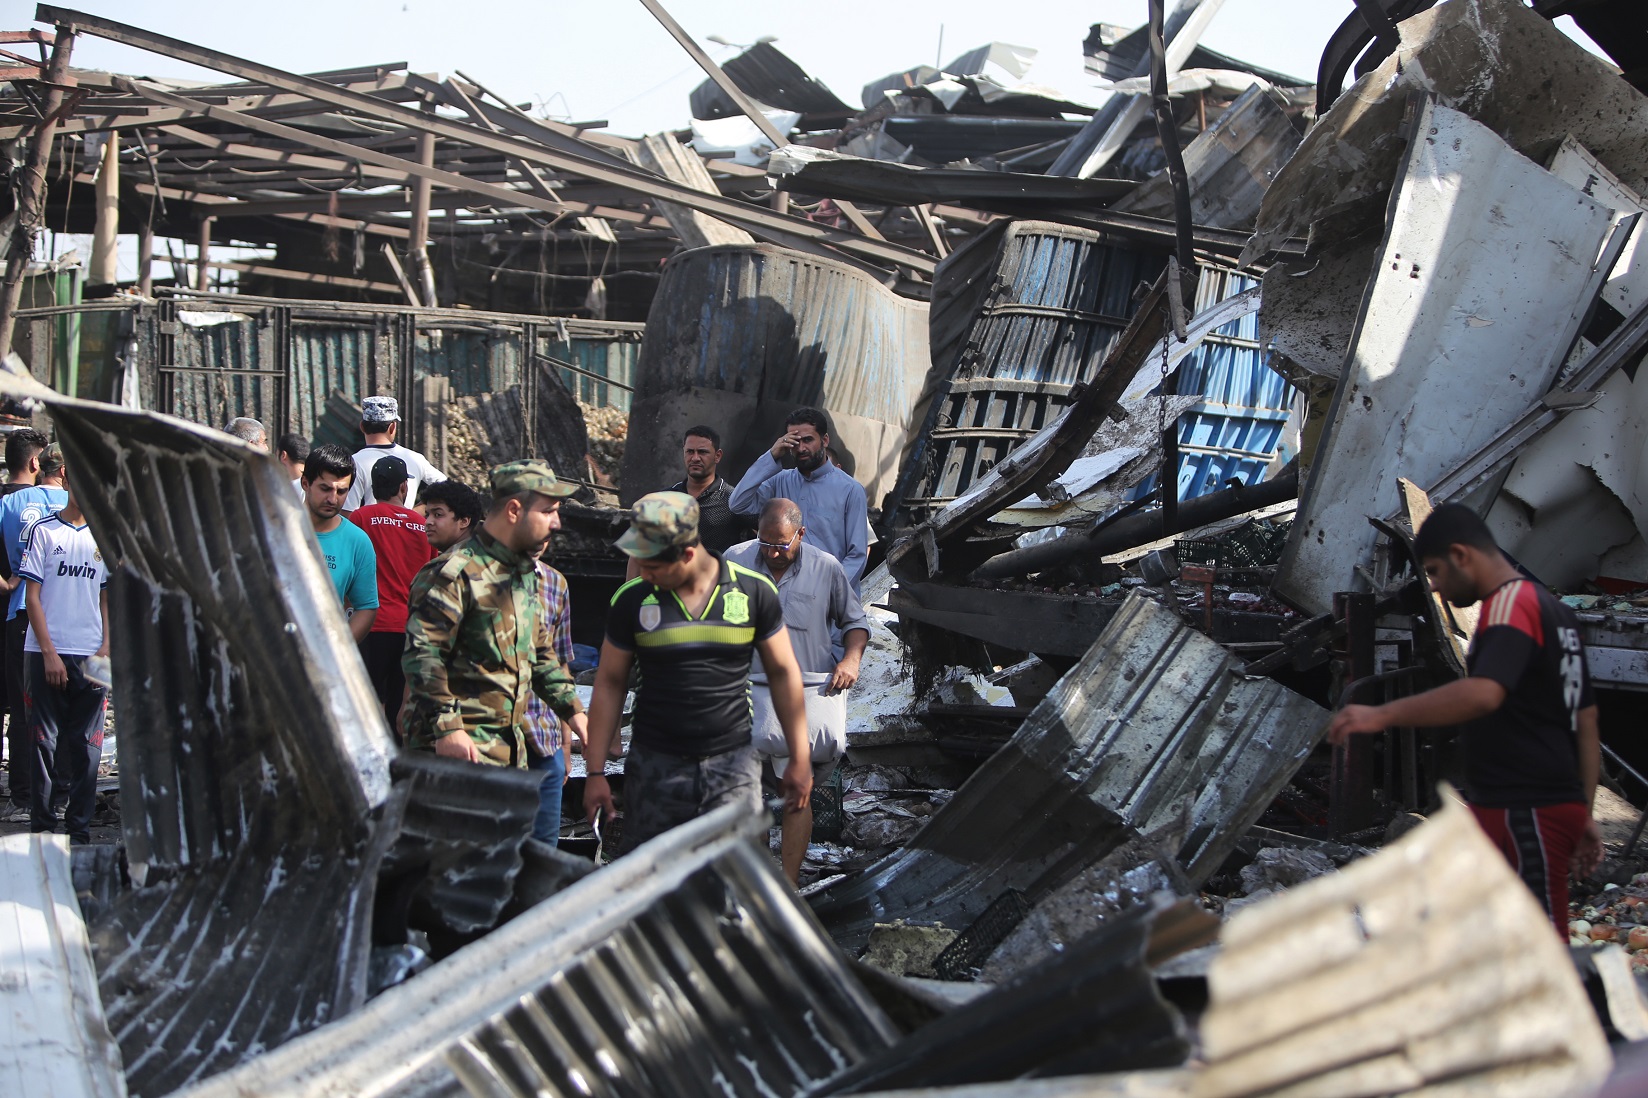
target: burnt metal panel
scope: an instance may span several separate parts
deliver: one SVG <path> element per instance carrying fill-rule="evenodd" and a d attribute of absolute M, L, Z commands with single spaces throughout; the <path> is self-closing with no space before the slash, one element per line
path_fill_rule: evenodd
<path fill-rule="evenodd" d="M 875 922 L 901 918 L 965 927 L 1007 889 L 1021 890 L 1032 903 L 1136 833 L 1156 831 L 1188 813 L 1189 830 L 1177 857 L 1193 883 L 1211 874 L 1318 741 L 1326 714 L 1312 702 L 1270 680 L 1245 680 L 1230 653 L 1181 621 L 1175 612 L 1136 592 L 1125 601 L 1088 651 L 1031 713 L 1013 739 L 938 811 L 906 847 L 812 898 L 814 909 L 839 943 L 861 945 Z"/>
<path fill-rule="evenodd" d="M 417 1095 L 750 1095 L 794 1094 L 889 1048 L 895 1030 L 780 875 L 764 846 L 765 827 L 756 815 L 729 805 L 661 836 L 383 995 L 356 1014 L 185 1093 L 188 1098 L 229 1098 L 250 1092 L 327 1098 Z"/>
<path fill-rule="evenodd" d="M 45 402 L 79 487 L 79 498 L 110 571 L 109 610 L 125 846 L 135 888 L 118 896 L 90 927 L 104 1001 L 134 1095 L 159 1095 L 236 1064 L 351 1010 L 365 1000 L 369 921 L 377 863 L 398 825 L 399 799 L 389 784 L 392 744 L 308 523 L 277 462 L 229 436 L 169 417 L 65 398 L 9 377 L 7 388 Z"/>
<path fill-rule="evenodd" d="M 1092 381 L 1113 343 L 1136 311 L 1135 293 L 1141 282 L 1154 279 L 1165 263 L 1165 254 L 1115 246 L 1099 233 L 1045 222 L 996 222 L 941 264 L 935 279 L 930 329 L 934 380 L 920 399 L 921 428 L 903 459 L 888 512 L 902 512 L 900 525 L 920 520 L 968 490 L 1021 443 L 1055 420 L 1072 402 L 1074 387 Z"/>
<path fill-rule="evenodd" d="M 1371 560 L 1376 533 L 1363 519 L 1396 503 L 1398 475 L 1429 486 L 1509 426 L 1554 382 L 1616 257 L 1602 248 L 1613 232 L 1614 212 L 1516 152 L 1491 129 L 1424 96 L 1412 119 L 1413 142 L 1390 199 L 1384 236 L 1367 288 L 1275 586 L 1278 595 L 1313 615 L 1331 610 L 1333 594 L 1359 585 L 1358 567 Z"/>
<path fill-rule="evenodd" d="M 1212 124 L 1187 145 L 1183 152 L 1191 193 L 1190 217 L 1194 224 L 1233 229 L 1251 229 L 1268 186 L 1301 141 L 1302 133 L 1287 113 L 1281 94 L 1255 84 L 1242 93 Z M 1174 199 L 1168 173 L 1164 170 L 1121 199 L 1114 208 L 1118 211 L 1168 218 L 1174 217 Z"/>
<path fill-rule="evenodd" d="M 763 105 L 804 114 L 849 115 L 856 112 L 818 80 L 810 76 L 789 57 L 769 43 L 755 43 L 741 54 L 723 63 L 721 68 L 740 90 Z M 711 80 L 705 80 L 689 96 L 692 118 L 705 120 L 742 116 L 742 110 Z"/>
<path fill-rule="evenodd" d="M 159 362 L 159 411 L 220 428 L 236 416 L 250 416 L 268 425 L 285 421 L 284 374 L 277 360 L 277 314 L 271 310 L 250 308 L 232 312 L 195 310 L 182 303 L 166 305 L 162 314 L 171 330 L 171 358 Z"/>
<path fill-rule="evenodd" d="M 849 1094 L 911 1086 L 941 1087 L 1033 1077 L 1174 1067 L 1185 1063 L 1191 1048 L 1180 1013 L 1163 998 L 1151 970 L 1153 929 L 1159 913 L 1164 924 L 1188 923 L 1195 940 L 1211 941 L 1218 922 L 1187 904 L 1165 913 L 1143 905 L 1103 924 L 1098 930 L 1019 975 L 1012 983 L 946 1013 L 888 1051 L 837 1076 L 811 1094 Z"/>
<path fill-rule="evenodd" d="M 659 440 L 659 445 L 626 449 L 623 482 L 627 486 L 668 485 L 680 477 L 676 442 L 686 427 L 705 422 L 720 429 L 728 455 L 719 472 L 733 481 L 781 433 L 783 416 L 799 404 L 823 407 L 835 423 L 832 443 L 847 470 L 868 488 L 872 505 L 889 486 L 905 442 L 915 400 L 929 368 L 926 337 L 927 305 L 898 297 L 859 268 L 770 245 L 722 245 L 680 253 L 667 263 L 649 318 L 639 360 L 630 429 L 631 437 Z"/>
<path fill-rule="evenodd" d="M 406 751 L 392 761 L 394 779 L 409 781 L 410 789 L 399 836 L 380 867 L 384 878 L 411 878 L 403 895 L 408 903 L 413 926 L 467 935 L 493 928 L 513 895 L 513 884 L 523 865 L 522 842 L 530 835 L 539 803 L 540 772 L 504 767 L 481 766 Z"/>
<path fill-rule="evenodd" d="M 394 358 L 388 318 L 348 319 L 328 316 L 308 317 L 293 310 L 288 328 L 291 388 L 287 429 L 314 441 L 329 398 L 336 393 L 357 407 L 366 396 L 395 391 L 376 380 Z"/>

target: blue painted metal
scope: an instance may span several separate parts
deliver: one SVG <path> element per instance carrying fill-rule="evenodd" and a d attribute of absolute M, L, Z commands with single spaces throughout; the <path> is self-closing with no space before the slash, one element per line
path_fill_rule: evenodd
<path fill-rule="evenodd" d="M 1177 478 L 1179 500 L 1187 500 L 1224 487 L 1232 478 L 1251 485 L 1262 481 L 1280 443 L 1295 391 L 1283 376 L 1265 364 L 1266 354 L 1259 344 L 1257 311 L 1219 328 L 1184 358 L 1174 378 L 1178 395 L 1199 394 L 1203 399 L 1178 419 L 1179 459 Z M 1197 314 L 1258 284 L 1257 280 L 1220 268 L 1203 267 L 1194 310 Z M 1155 489 L 1157 478 L 1153 476 L 1135 491 L 1135 498 Z"/>

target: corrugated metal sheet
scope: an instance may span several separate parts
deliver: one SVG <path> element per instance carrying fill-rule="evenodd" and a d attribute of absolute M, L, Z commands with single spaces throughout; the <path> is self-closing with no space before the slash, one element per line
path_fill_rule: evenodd
<path fill-rule="evenodd" d="M 359 407 L 364 397 L 381 392 L 379 378 L 389 376 L 389 364 L 393 359 L 393 344 L 389 319 L 352 321 L 292 316 L 288 328 L 291 387 L 288 429 L 314 440 L 329 397 L 339 393 L 350 403 Z"/>
<path fill-rule="evenodd" d="M 469 935 L 492 928 L 513 896 L 513 884 L 523 865 L 522 842 L 530 835 L 539 803 L 540 772 L 505 767 L 458 766 L 429 754 L 407 751 L 393 759 L 392 776 L 411 785 L 398 835 L 381 866 L 385 879 L 416 875 L 420 882 L 413 891 L 411 921 L 418 928 Z"/>
<path fill-rule="evenodd" d="M 9 378 L 6 387 L 44 400 L 81 489 L 80 500 L 110 570 L 109 601 L 125 848 L 134 888 L 119 895 L 91 926 L 104 1003 L 134 1095 L 159 1095 L 241 1061 L 351 1010 L 363 1000 L 375 869 L 397 815 L 388 772 L 393 746 L 305 517 L 279 464 L 220 432 L 148 413 L 63 398 Z"/>
<path fill-rule="evenodd" d="M 378 998 L 353 1017 L 277 1049 L 260 1060 L 181 1094 L 178 1098 L 236 1098 L 247 1093 L 276 1093 L 295 1098 L 374 1098 L 387 1095 L 605 1095 L 760 1096 L 794 1094 L 889 1047 L 896 1032 L 784 881 L 764 846 L 765 827 L 742 808 L 731 805 L 669 832 Z"/>
<path fill-rule="evenodd" d="M 1251 229 L 1271 180 L 1286 162 L 1300 142 L 1301 132 L 1285 112 L 1286 102 L 1279 93 L 1255 84 L 1242 93 L 1217 119 L 1182 150 L 1191 192 L 1191 223 L 1230 229 Z M 1170 219 L 1175 216 L 1172 186 L 1165 169 L 1116 203 L 1114 210 Z"/>
<path fill-rule="evenodd" d="M 4 993 L 0 999 L 0 1078 L 9 1094 L 29 1093 L 56 1098 L 126 1098 L 119 1048 L 105 1021 L 85 925 L 75 895 L 67 835 L 15 834 L 0 838 L 0 973 L 4 973 Z"/>
<path fill-rule="evenodd" d="M 561 377 L 585 403 L 628 409 L 628 392 L 601 377 L 631 386 L 640 347 L 642 325 L 461 310 L 436 310 L 224 295 L 178 296 L 124 306 L 92 301 L 80 313 L 111 333 L 134 331 L 136 342 L 129 347 L 140 397 L 147 407 L 217 428 L 239 415 L 257 418 L 276 436 L 289 430 L 313 439 L 334 394 L 356 407 L 366 395 L 395 394 L 411 408 L 414 381 L 429 376 L 450 376 L 457 396 L 496 392 L 518 383 L 532 348 L 599 376 L 590 378 L 563 368 Z M 24 349 L 37 379 L 49 380 L 62 341 L 52 334 L 64 315 L 59 309 L 21 315 Z M 88 396 L 119 398 L 121 378 L 110 372 L 107 345 L 80 378 Z M 412 423 L 406 440 L 417 449 L 421 424 Z"/>
<path fill-rule="evenodd" d="M 668 262 L 649 317 L 639 363 L 630 435 L 657 440 L 657 445 L 626 450 L 623 483 L 636 494 L 680 479 L 678 443 L 686 427 L 705 422 L 721 432 L 727 456 L 720 473 L 733 479 L 782 432 L 782 417 L 798 405 L 814 405 L 828 410 L 836 428 L 832 442 L 847 469 L 868 489 L 873 504 L 890 486 L 920 388 L 928 372 L 926 304 L 898 297 L 860 268 L 767 245 L 727 245 L 682 252 Z"/>
<path fill-rule="evenodd" d="M 205 312 L 184 307 L 162 309 L 162 330 L 171 329 L 157 361 L 160 399 L 164 410 L 191 421 L 221 427 L 235 416 L 250 416 L 267 424 L 284 419 L 283 373 L 277 361 L 275 318 L 268 310 L 248 309 L 235 310 L 225 322 L 213 323 Z"/>
<path fill-rule="evenodd" d="M 1317 742 L 1325 714 L 1317 705 L 1270 680 L 1244 680 L 1230 653 L 1181 621 L 1176 612 L 1136 593 L 1128 598 L 1081 660 L 1064 676 L 1003 749 L 944 805 L 905 848 L 812 898 L 815 910 L 839 942 L 862 944 L 874 922 L 902 918 L 966 927 L 1008 889 L 1018 889 L 1032 903 L 1138 831 L 1153 831 L 1189 812 L 1190 830 L 1178 857 L 1193 882 L 1214 872 L 1242 831 L 1257 817 Z"/>
<path fill-rule="evenodd" d="M 570 391 L 583 403 L 599 407 L 614 407 L 627 413 L 631 406 L 631 391 L 635 386 L 636 371 L 640 356 L 641 340 L 596 340 L 576 337 L 563 341 L 540 330 L 538 341 L 538 353 L 579 366 L 584 374 L 562 368 L 558 372 Z M 601 378 L 611 379 L 615 384 L 604 383 Z"/>
<path fill-rule="evenodd" d="M 1570 958 L 1543 910 L 1465 808 L 1444 789 L 1444 809 L 1407 836 L 1367 858 L 1238 913 L 1226 923 L 1208 977 L 1212 1001 L 1199 1032 L 1206 1067 L 1193 1081 L 1194 1098 L 1232 1098 L 1262 1094 L 1437 1094 L 1543 1098 L 1593 1094 L 1612 1066 L 1608 1044 Z"/>
<path fill-rule="evenodd" d="M 1223 488 L 1231 478 L 1250 485 L 1261 482 L 1280 445 L 1295 392 L 1284 376 L 1269 367 L 1258 339 L 1258 312 L 1250 312 L 1212 330 L 1178 362 L 1171 390 L 1181 395 L 1199 395 L 1202 401 L 1178 418 L 1179 460 L 1177 475 L 1179 499 L 1186 500 Z M 1223 268 L 1202 266 L 1194 309 L 1198 316 L 1259 286 L 1259 281 Z M 1140 378 L 1152 377 L 1159 355 L 1147 356 Z M 1153 476 L 1139 487 L 1139 495 L 1155 490 L 1157 478 Z"/>
<path fill-rule="evenodd" d="M 804 114 L 837 114 L 845 116 L 856 112 L 819 81 L 809 75 L 789 57 L 769 43 L 756 43 L 741 54 L 723 63 L 721 68 L 741 91 L 763 105 Z M 689 95 L 692 118 L 705 120 L 739 116 L 742 112 L 712 80 L 706 80 Z"/>
<path fill-rule="evenodd" d="M 1366 515 L 1384 513 L 1398 502 L 1397 476 L 1428 486 L 1511 424 L 1554 380 L 1607 273 L 1593 270 L 1611 226 L 1612 212 L 1516 152 L 1492 131 L 1462 113 L 1428 102 L 1413 120 L 1415 139 L 1391 200 L 1385 235 L 1335 395 L 1277 578 L 1276 592 L 1310 614 L 1327 612 L 1335 592 L 1352 588 L 1376 541 Z"/>
<path fill-rule="evenodd" d="M 1043 222 L 996 222 L 942 263 L 935 278 L 931 324 L 934 376 L 922 398 L 922 428 L 903 460 L 892 506 L 916 521 L 966 491 L 1031 435 L 1054 421 L 1070 403 L 1072 386 L 1090 381 L 1135 310 L 1134 290 L 1159 272 L 1165 257 L 1104 243 L 1099 233 Z"/>

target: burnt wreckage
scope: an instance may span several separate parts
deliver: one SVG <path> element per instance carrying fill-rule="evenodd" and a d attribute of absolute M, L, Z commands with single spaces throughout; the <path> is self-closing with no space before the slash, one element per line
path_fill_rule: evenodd
<path fill-rule="evenodd" d="M 1643 817 L 1617 796 L 1616 890 L 1577 925 L 1607 944 L 1571 963 L 1536 904 L 1454 798 L 1450 733 L 1401 729 L 1331 749 L 1320 741 L 1331 707 L 1409 694 L 1461 675 L 1474 618 L 1429 594 L 1411 539 L 1434 505 L 1468 502 L 1522 564 L 1578 609 L 1605 704 L 1624 714 L 1648 682 L 1648 516 L 1636 485 L 1646 405 L 1634 386 L 1648 343 L 1646 16 L 1628 3 L 1359 1 L 1327 45 L 1314 86 L 1200 46 L 1218 0 L 1151 3 L 1148 27 L 1095 26 L 1082 48 L 1108 98 L 1095 109 L 1028 81 L 1028 53 L 1000 42 L 867 84 L 855 109 L 766 41 L 718 67 L 656 0 L 642 3 L 705 70 L 689 129 L 638 139 L 531 116 L 463 73 L 442 80 L 389 65 L 303 76 L 81 12 L 43 5 L 0 71 L 0 127 L 14 143 L 14 218 L 1 314 L 7 411 L 50 421 L 108 564 L 119 843 L 69 848 L 60 836 L 0 834 L 0 1045 L 0 1074 L 77 1095 L 810 1095 L 895 1092 L 1164 1095 L 1627 1093 L 1648 1028 L 1628 924 L 1648 887 L 1629 875 Z M 405 440 L 466 481 L 523 452 L 546 457 L 581 485 L 555 549 L 587 642 L 623 566 L 609 548 L 629 500 L 677 475 L 659 440 L 697 421 L 723 424 L 733 480 L 797 403 L 828 410 L 837 460 L 867 489 L 878 542 L 863 587 L 873 620 L 840 786 L 823 787 L 800 894 L 778 874 L 766 821 L 723 808 L 602 866 L 596 833 L 554 849 L 531 840 L 538 777 L 396 752 L 284 471 L 215 427 L 235 416 L 345 444 L 372 393 L 402 400 Z M 31 230 L 58 223 L 143 235 L 138 282 L 117 288 L 108 265 L 29 265 Z M 78 35 L 95 35 L 221 72 L 234 83 L 190 86 L 71 68 Z M 1608 772 L 1640 802 L 1648 769 L 1604 725 Z M 193 265 L 153 278 L 154 238 L 193 240 Z M 1552 28 L 1568 10 L 1617 68 Z M 275 256 L 214 263 L 211 248 L 261 243 Z"/>

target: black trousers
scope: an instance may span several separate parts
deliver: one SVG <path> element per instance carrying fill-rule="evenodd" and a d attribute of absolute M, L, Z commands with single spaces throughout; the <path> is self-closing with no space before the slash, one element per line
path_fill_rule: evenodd
<path fill-rule="evenodd" d="M 5 621 L 2 632 L 4 637 L 3 664 L 6 695 L 6 710 L 9 717 L 9 777 L 11 800 L 16 807 L 27 807 L 30 803 L 30 790 L 35 756 L 32 740 L 28 733 L 24 702 L 23 675 L 23 649 L 27 627 L 26 612 L 20 611 L 15 617 Z"/>
<path fill-rule="evenodd" d="M 398 717 L 405 690 L 405 680 L 401 662 L 405 639 L 405 632 L 370 632 L 360 645 L 361 654 L 371 682 L 382 707 L 392 735 L 399 742 Z"/>
<path fill-rule="evenodd" d="M 89 843 L 89 826 L 96 807 L 96 786 L 104 736 L 107 689 L 88 680 L 84 673 L 85 656 L 60 656 L 67 672 L 67 686 L 61 690 L 47 682 L 43 655 L 32 652 L 25 654 L 24 694 L 36 761 L 31 786 L 31 832 L 51 832 L 55 824 L 51 804 L 54 775 L 69 787 L 64 829 L 74 843 Z"/>

